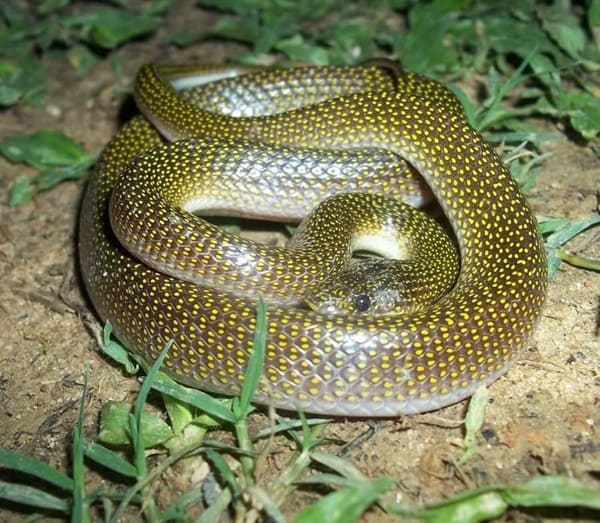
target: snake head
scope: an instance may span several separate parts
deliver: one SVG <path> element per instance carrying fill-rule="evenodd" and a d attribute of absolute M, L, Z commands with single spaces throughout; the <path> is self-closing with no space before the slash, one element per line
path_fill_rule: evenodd
<path fill-rule="evenodd" d="M 367 315 L 377 315 L 395 313 L 406 313 L 414 311 L 420 308 L 416 297 L 405 280 L 405 264 L 398 260 L 374 258 L 366 258 L 351 265 L 326 279 L 316 288 L 311 289 L 305 297 L 307 303 L 314 311 L 330 315 L 362 314 Z"/>

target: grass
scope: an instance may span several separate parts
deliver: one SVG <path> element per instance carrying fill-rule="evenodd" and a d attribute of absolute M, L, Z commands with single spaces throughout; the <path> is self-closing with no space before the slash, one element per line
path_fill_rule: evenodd
<path fill-rule="evenodd" d="M 596 518 L 600 512 L 600 492 L 563 476 L 542 476 L 517 485 L 492 485 L 463 492 L 432 506 L 416 507 L 387 501 L 396 481 L 392 478 L 367 479 L 347 460 L 321 451 L 326 420 L 307 418 L 300 411 L 294 420 L 273 415 L 273 424 L 251 438 L 248 428 L 252 394 L 261 374 L 264 329 L 258 328 L 247 381 L 239 398 L 224 400 L 178 385 L 160 372 L 160 358 L 149 370 L 134 404 L 110 403 L 103 409 L 97 441 L 85 441 L 83 426 L 87 387 L 83 391 L 78 421 L 72 436 L 71 476 L 26 456 L 0 448 L 0 466 L 17 475 L 15 481 L 0 482 L 0 498 L 41 514 L 81 521 L 113 521 L 141 516 L 150 521 L 191 521 L 188 512 L 206 501 L 206 493 L 190 490 L 168 507 L 158 506 L 154 497 L 157 479 L 170 467 L 201 455 L 209 462 L 221 488 L 211 493 L 212 503 L 196 520 L 211 523 L 227 512 L 237 521 L 268 516 L 275 522 L 286 521 L 279 507 L 300 488 L 326 494 L 294 516 L 293 522 L 356 522 L 365 511 L 375 505 L 389 514 L 431 522 L 475 522 L 498 517 L 511 507 L 580 507 Z M 535 122 L 542 118 L 560 122 L 581 142 L 595 138 L 600 128 L 600 103 L 595 96 L 600 59 L 597 40 L 600 29 L 600 0 L 591 0 L 574 8 L 567 2 L 386 1 L 309 0 L 302 2 L 255 0 L 203 0 L 198 4 L 223 14 L 210 30 L 189 29 L 167 36 L 170 42 L 183 46 L 208 38 L 242 41 L 249 51 L 238 58 L 245 63 L 302 62 L 321 64 L 362 63 L 381 52 L 402 58 L 404 67 L 456 82 L 476 76 L 484 79 L 485 95 L 474 100 L 456 88 L 470 122 L 491 141 L 504 144 L 507 163 L 525 191 L 530 191 L 546 155 L 539 152 L 540 143 L 565 137 L 542 132 Z M 40 106 L 46 95 L 47 78 L 43 64 L 49 59 L 67 60 L 77 77 L 83 77 L 99 60 L 114 60 L 114 50 L 155 31 L 171 8 L 169 1 L 147 2 L 135 12 L 124 3 L 82 9 L 66 0 L 48 0 L 26 5 L 12 0 L 0 4 L 0 105 L 26 104 Z M 44 130 L 29 135 L 3 138 L 0 151 L 9 161 L 30 164 L 38 173 L 17 180 L 10 190 L 9 205 L 20 205 L 62 181 L 82 176 L 96 158 L 58 130 Z M 600 223 L 598 215 L 577 221 L 539 216 L 552 274 L 562 261 L 591 270 L 600 270 L 600 262 L 572 255 L 562 247 L 582 231 Z M 266 483 L 257 481 L 258 441 L 283 432 L 296 449 L 277 477 Z M 485 390 L 472 398 L 466 418 L 462 462 L 467 462 L 476 451 L 476 438 L 484 418 Z M 133 373 L 138 369 L 125 350 L 111 340 L 110 329 L 105 330 L 105 352 Z M 91 467 L 105 469 L 118 487 L 88 491 L 86 479 Z M 208 438 L 214 426 L 231 432 L 236 444 L 228 446 Z M 167 419 L 145 406 L 151 389 L 160 396 Z M 168 455 L 152 466 L 147 460 L 148 449 L 158 449 Z M 257 313 L 260 326 L 266 312 L 260 304 Z M 37 486 L 26 485 L 31 476 L 38 480 Z"/>
<path fill-rule="evenodd" d="M 72 477 L 53 469 L 42 462 L 8 450 L 0 449 L 0 465 L 16 472 L 24 482 L 32 475 L 44 484 L 40 487 L 31 487 L 19 482 L 0 482 L 0 498 L 46 513 L 62 515 L 78 522 L 95 521 L 117 522 L 142 516 L 149 521 L 193 521 L 185 513 L 206 500 L 196 489 L 184 494 L 171 506 L 159 509 L 153 497 L 156 482 L 167 469 L 177 462 L 201 452 L 213 466 L 215 474 L 221 478 L 222 490 L 216 494 L 210 506 L 194 521 L 210 523 L 233 511 L 235 521 L 246 521 L 260 514 L 267 515 L 276 523 L 288 521 L 279 510 L 280 503 L 298 488 L 315 487 L 333 490 L 295 515 L 293 523 L 309 523 L 326 520 L 335 523 L 357 522 L 365 510 L 375 504 L 388 513 L 429 522 L 464 523 L 484 521 L 504 514 L 509 507 L 577 507 L 600 511 L 600 496 L 597 491 L 567 477 L 541 476 L 519 485 L 493 485 L 464 491 L 439 503 L 421 507 L 385 501 L 384 496 L 395 484 L 394 478 L 367 479 L 347 460 L 318 450 L 326 420 L 308 419 L 299 411 L 297 422 L 276 418 L 276 424 L 257 438 L 282 431 L 295 443 L 297 449 L 271 485 L 259 485 L 254 476 L 258 453 L 248 431 L 248 416 L 253 410 L 251 399 L 260 379 L 264 355 L 266 310 L 260 301 L 257 308 L 257 328 L 246 380 L 239 398 L 222 401 L 176 384 L 159 371 L 169 346 L 165 347 L 154 364 L 149 369 L 133 406 L 128 404 L 125 416 L 103 416 L 100 440 L 106 439 L 106 433 L 121 432 L 127 436 L 119 441 L 109 438 L 112 449 L 98 442 L 86 442 L 83 433 L 84 416 L 87 388 L 85 383 L 81 401 L 78 420 L 72 436 Z M 144 415 L 150 389 L 161 391 L 166 405 L 173 401 L 189 415 L 189 425 L 181 426 L 166 438 L 154 433 L 153 414 Z M 465 453 L 461 462 L 469 460 L 475 449 L 475 436 L 483 421 L 487 395 L 482 389 L 472 398 L 466 419 Z M 123 489 L 86 491 L 84 459 L 129 480 Z M 193 439 L 186 432 L 187 426 L 206 427 L 215 424 L 231 429 L 236 434 L 237 446 L 229 447 L 207 439 L 205 430 L 193 431 Z M 171 454 L 154 467 L 148 467 L 146 450 L 161 446 L 168 449 Z M 305 477 L 314 463 L 329 471 Z M 225 455 L 236 458 L 240 465 L 239 471 L 235 472 Z M 131 461 L 122 458 L 123 447 L 131 448 Z M 166 407 L 173 426 L 177 425 L 170 409 Z M 48 494 L 49 487 L 58 494 Z M 213 412 L 210 416 L 201 411 Z"/>

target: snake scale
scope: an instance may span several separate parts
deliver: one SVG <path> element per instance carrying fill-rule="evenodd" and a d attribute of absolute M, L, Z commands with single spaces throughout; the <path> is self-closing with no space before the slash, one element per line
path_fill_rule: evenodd
<path fill-rule="evenodd" d="M 245 140 L 270 147 L 321 148 L 340 152 L 374 148 L 405 160 L 422 176 L 449 221 L 460 250 L 460 272 L 453 289 L 428 308 L 408 315 L 334 316 L 287 305 L 269 304 L 267 314 L 267 340 L 263 376 L 254 401 L 286 409 L 300 408 L 313 413 L 350 416 L 391 416 L 435 410 L 469 396 L 479 385 L 489 383 L 505 372 L 527 343 L 539 319 L 546 292 L 546 261 L 534 218 L 525 199 L 497 154 L 467 122 L 450 92 L 432 80 L 408 73 L 392 78 L 375 67 L 269 69 L 258 73 L 262 80 L 278 87 L 266 97 L 265 106 L 275 108 L 270 115 L 236 114 L 237 95 L 209 110 L 175 91 L 161 75 L 160 67 L 144 66 L 137 77 L 136 98 L 144 114 L 128 122 L 107 145 L 85 192 L 80 218 L 80 255 L 83 279 L 100 318 L 111 321 L 119 340 L 151 363 L 168 340 L 174 340 L 163 368 L 180 383 L 231 396 L 241 390 L 256 323 L 256 299 L 218 291 L 158 272 L 131 256 L 114 237 L 108 218 L 109 199 L 121 172 L 144 152 L 169 150 L 166 140 L 200 136 L 216 137 L 223 148 L 229 140 Z M 314 74 L 338 86 L 322 95 L 319 82 L 307 82 L 313 89 L 305 96 L 295 80 L 295 74 L 309 78 Z M 240 81 L 261 94 L 261 84 L 253 85 L 253 73 L 221 81 L 234 88 Z M 179 167 L 159 152 L 160 177 L 167 179 Z M 285 92 L 299 104 L 290 110 L 278 110 L 276 97 Z M 370 180 L 378 192 L 386 192 L 390 185 L 375 172 Z M 168 79 L 170 69 L 161 72 Z"/>

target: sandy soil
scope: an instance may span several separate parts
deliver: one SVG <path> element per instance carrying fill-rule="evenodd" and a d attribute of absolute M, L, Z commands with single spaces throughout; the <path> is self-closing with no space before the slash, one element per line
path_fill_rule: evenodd
<path fill-rule="evenodd" d="M 600 275 L 562 265 L 550 283 L 547 304 L 535 338 L 515 368 L 489 388 L 490 402 L 475 458 L 462 468 L 456 464 L 462 450 L 454 444 L 463 434 L 457 423 L 465 413 L 465 402 L 435 413 L 394 421 L 339 421 L 327 427 L 327 435 L 340 443 L 330 445 L 327 451 L 347 456 L 367 477 L 391 476 L 397 479 L 395 498 L 413 502 L 430 502 L 470 487 L 492 483 L 518 483 L 540 474 L 565 474 L 600 487 Z M 78 209 L 84 181 L 65 183 L 17 209 L 8 209 L 5 196 L 12 181 L 28 170 L 0 161 L 0 446 L 35 456 L 63 470 L 68 470 L 69 444 L 82 390 L 84 366 L 91 362 L 90 392 L 86 415 L 88 438 L 94 438 L 99 410 L 108 400 L 133 400 L 139 381 L 126 377 L 100 355 L 90 326 L 98 327 L 78 276 L 75 233 Z M 57 128 L 80 141 L 87 150 L 99 151 L 122 122 L 124 98 L 138 66 L 147 61 L 219 61 L 240 51 L 235 45 L 205 43 L 184 51 L 162 43 L 167 31 L 165 27 L 152 39 L 130 45 L 114 54 L 122 65 L 123 77 L 115 73 L 108 60 L 94 68 L 83 81 L 75 81 L 68 66 L 49 61 L 50 91 L 44 108 L 13 107 L 0 116 L 0 138 L 45 128 Z M 597 213 L 600 184 L 600 160 L 591 149 L 565 140 L 546 145 L 555 154 L 545 162 L 531 201 L 537 214 L 581 219 Z M 289 452 L 289 441 L 276 441 L 276 452 L 260 466 L 259 480 L 274 478 Z M 597 228 L 579 236 L 570 247 L 585 256 L 600 258 L 600 232 Z M 286 501 L 282 510 L 291 515 L 315 496 L 307 493 Z M 167 480 L 161 488 L 165 499 L 190 486 Z M 185 19 L 191 24 L 208 24 L 212 19 L 196 10 Z M 500 521 L 540 521 L 532 514 L 512 513 Z M 267 419 L 258 413 L 252 417 L 252 429 L 266 426 Z M 0 522 L 20 519 L 14 512 L 0 509 Z M 381 514 L 363 521 L 383 521 Z M 96 479 L 110 485 L 110 478 Z"/>

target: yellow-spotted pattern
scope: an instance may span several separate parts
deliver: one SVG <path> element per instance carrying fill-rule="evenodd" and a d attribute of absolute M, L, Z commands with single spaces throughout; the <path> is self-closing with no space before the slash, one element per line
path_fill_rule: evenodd
<path fill-rule="evenodd" d="M 265 373 L 254 400 L 284 408 L 301 407 L 309 412 L 355 416 L 386 416 L 437 409 L 468 396 L 482 383 L 489 383 L 506 370 L 528 341 L 539 318 L 546 292 L 546 262 L 534 219 L 522 194 L 494 150 L 468 125 L 450 93 L 435 82 L 411 74 L 399 75 L 395 87 L 356 92 L 275 115 L 235 117 L 210 112 L 182 98 L 162 81 L 159 70 L 150 66 L 141 69 L 136 90 L 138 102 L 148 118 L 136 117 L 119 132 L 106 148 L 85 194 L 80 224 L 81 267 L 88 291 L 101 317 L 111 321 L 119 338 L 150 363 L 169 339 L 175 341 L 164 363 L 167 370 L 177 380 L 215 393 L 236 394 L 243 383 L 255 325 L 255 302 L 251 298 L 235 296 L 158 273 L 126 253 L 113 236 L 107 217 L 108 200 L 118 177 L 131 160 L 163 142 L 157 127 L 170 138 L 192 135 L 246 140 L 286 147 L 345 149 L 379 148 L 402 157 L 419 171 L 444 210 L 457 238 L 461 255 L 461 270 L 455 288 L 426 310 L 406 316 L 359 317 L 329 316 L 294 307 L 271 305 L 268 310 Z M 272 69 L 266 76 L 276 83 L 282 73 Z M 163 165 L 165 176 L 178 165 Z"/>
<path fill-rule="evenodd" d="M 260 295 L 271 303 L 298 305 L 309 303 L 317 310 L 341 313 L 354 310 L 349 306 L 340 306 L 328 297 L 345 292 L 340 296 L 369 295 L 369 312 L 406 312 L 433 303 L 454 283 L 459 269 L 458 256 L 451 240 L 439 224 L 427 215 L 401 202 L 382 195 L 356 191 L 387 191 L 388 195 L 400 198 L 406 186 L 394 171 L 398 163 L 391 156 L 369 151 L 324 151 L 283 148 L 245 142 L 193 139 L 157 147 L 130 164 L 116 182 L 110 199 L 109 212 L 113 232 L 132 255 L 158 271 L 190 282 L 249 297 Z M 313 206 L 317 206 L 302 223 L 288 246 L 274 247 L 243 239 L 187 212 L 225 211 L 255 218 L 302 216 Z M 365 261 L 349 267 L 352 253 L 374 237 L 381 237 L 380 255 L 396 256 L 395 260 L 380 260 L 379 272 L 362 276 Z M 379 172 L 378 183 L 347 183 L 376 175 L 374 165 L 388 165 L 392 172 Z M 332 179 L 334 168 L 343 166 L 344 175 L 337 183 Z M 293 186 L 288 185 L 290 174 L 303 173 L 296 178 Z M 333 188 L 340 192 L 320 202 Z"/>

